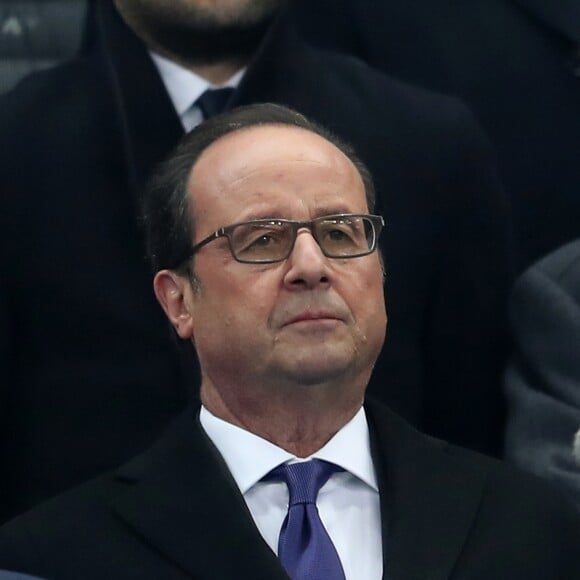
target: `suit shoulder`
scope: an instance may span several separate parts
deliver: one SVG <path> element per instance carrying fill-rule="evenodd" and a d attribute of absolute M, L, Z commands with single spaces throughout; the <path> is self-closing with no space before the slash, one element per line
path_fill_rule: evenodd
<path fill-rule="evenodd" d="M 0 568 L 20 570 L 24 562 L 39 563 L 50 560 L 53 550 L 65 550 L 78 548 L 89 536 L 94 537 L 99 535 L 99 530 L 110 529 L 110 510 L 105 508 L 114 494 L 112 476 L 106 475 L 93 480 L 48 501 L 4 524 L 0 529 Z"/>
<path fill-rule="evenodd" d="M 563 537 L 580 537 L 580 521 L 574 504 L 552 483 L 536 475 L 525 471 L 505 461 L 485 456 L 476 452 L 451 445 L 445 445 L 445 452 L 465 464 L 469 464 L 485 476 L 484 492 L 480 509 L 480 518 L 490 513 L 500 521 L 512 520 L 517 527 L 526 526 L 529 530 L 535 526 L 543 533 L 548 529 L 557 534 L 558 530 L 563 531 Z"/>
<path fill-rule="evenodd" d="M 558 490 L 553 484 L 508 463 L 421 433 L 404 420 L 382 405 L 373 402 L 372 406 L 365 404 L 370 427 L 393 461 L 399 462 L 401 469 L 410 469 L 417 474 L 417 464 L 426 473 L 439 472 L 450 484 L 445 486 L 445 494 L 451 484 L 467 489 L 480 490 L 481 496 L 479 512 L 480 516 L 492 515 L 498 522 L 515 517 L 518 523 L 552 521 L 561 520 L 564 527 L 579 532 L 580 522 L 573 503 Z"/>

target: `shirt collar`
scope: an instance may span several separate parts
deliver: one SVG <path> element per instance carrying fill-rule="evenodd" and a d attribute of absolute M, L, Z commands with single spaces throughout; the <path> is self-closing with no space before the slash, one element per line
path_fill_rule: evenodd
<path fill-rule="evenodd" d="M 177 113 L 180 116 L 184 115 L 196 100 L 209 88 L 218 88 L 229 87 L 236 88 L 239 84 L 245 72 L 246 67 L 242 68 L 231 77 L 224 83 L 218 86 L 213 85 L 203 78 L 186 68 L 152 51 L 148 51 L 159 73 Z"/>
<path fill-rule="evenodd" d="M 218 418 L 202 406 L 200 413 L 200 421 L 204 430 L 221 454 L 240 490 L 244 494 L 274 468 L 283 463 L 302 459 L 298 458 L 272 443 L 246 430 Z M 307 459 L 315 458 L 325 460 L 338 465 L 378 492 L 378 486 L 371 456 L 368 426 L 364 410 L 362 406 L 355 416 L 344 426 L 319 450 Z"/>

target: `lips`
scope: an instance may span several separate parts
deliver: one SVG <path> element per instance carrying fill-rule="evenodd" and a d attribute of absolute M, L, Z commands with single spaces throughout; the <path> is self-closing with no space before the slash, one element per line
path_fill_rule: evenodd
<path fill-rule="evenodd" d="M 324 325 L 325 321 L 329 323 L 336 321 L 347 324 L 353 319 L 350 310 L 340 297 L 336 296 L 330 296 L 327 292 L 325 296 L 317 296 L 313 295 L 309 296 L 290 296 L 288 300 L 278 305 L 273 313 L 272 322 L 272 327 L 278 329 L 292 325 L 301 323 L 305 325 L 309 322 L 314 325 L 318 320 L 320 325 Z"/>
<path fill-rule="evenodd" d="M 318 311 L 306 311 L 295 316 L 287 321 L 284 325 L 285 326 L 301 322 L 315 321 L 320 320 L 343 320 L 342 317 L 337 314 L 332 312 Z"/>

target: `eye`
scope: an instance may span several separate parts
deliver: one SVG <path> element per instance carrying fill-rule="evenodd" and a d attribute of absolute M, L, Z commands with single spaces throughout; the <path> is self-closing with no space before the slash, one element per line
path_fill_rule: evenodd
<path fill-rule="evenodd" d="M 288 229 L 284 224 L 274 221 L 269 221 L 265 223 L 249 223 L 237 228 L 235 234 L 233 241 L 233 246 L 237 256 L 249 260 L 262 261 L 276 258 L 285 251 L 288 243 Z"/>
<path fill-rule="evenodd" d="M 356 231 L 355 224 L 350 220 L 337 220 L 339 219 L 322 223 L 322 234 L 325 243 L 336 244 L 341 244 L 352 243 L 356 236 Z"/>
<path fill-rule="evenodd" d="M 279 242 L 278 237 L 280 237 L 270 234 L 262 234 L 257 238 L 253 241 L 248 244 L 248 247 L 257 247 L 264 248 L 276 243 Z"/>
<path fill-rule="evenodd" d="M 274 223 L 269 223 L 251 227 L 245 233 L 244 247 L 248 250 L 266 249 L 281 244 L 285 235 L 284 229 L 280 224 Z"/>
<path fill-rule="evenodd" d="M 351 239 L 351 235 L 346 231 L 342 229 L 335 228 L 327 231 L 326 236 L 329 241 L 336 242 L 340 242 L 345 241 Z"/>

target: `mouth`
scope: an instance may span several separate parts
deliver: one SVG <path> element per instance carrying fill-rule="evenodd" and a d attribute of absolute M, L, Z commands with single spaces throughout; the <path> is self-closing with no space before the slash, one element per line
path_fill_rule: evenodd
<path fill-rule="evenodd" d="M 286 326 L 297 324 L 313 324 L 334 323 L 342 321 L 341 317 L 333 313 L 327 312 L 314 312 L 310 311 L 301 313 L 288 321 L 283 325 Z"/>

